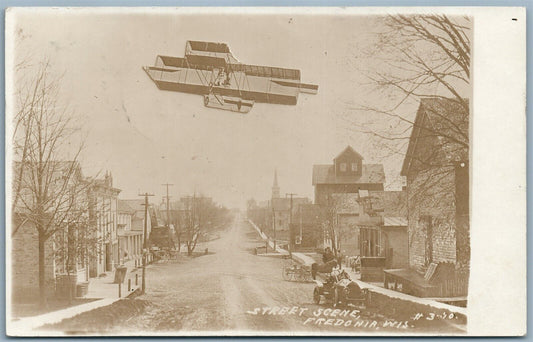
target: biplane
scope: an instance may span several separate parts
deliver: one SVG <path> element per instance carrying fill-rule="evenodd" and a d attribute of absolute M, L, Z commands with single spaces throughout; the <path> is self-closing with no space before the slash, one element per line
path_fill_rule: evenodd
<path fill-rule="evenodd" d="M 185 57 L 157 56 L 155 66 L 144 67 L 145 71 L 160 90 L 174 91 L 202 95 L 205 107 L 215 108 L 243 113 L 248 113 L 256 102 L 261 103 L 296 105 L 299 93 L 316 94 L 319 86 L 300 82 L 300 70 L 265 66 L 252 65 L 240 63 L 232 54 L 227 44 L 210 42 L 194 41 L 186 41 Z"/>

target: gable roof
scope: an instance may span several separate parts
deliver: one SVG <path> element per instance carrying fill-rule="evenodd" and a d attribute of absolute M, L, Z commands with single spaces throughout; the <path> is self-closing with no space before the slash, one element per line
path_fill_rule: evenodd
<path fill-rule="evenodd" d="M 385 176 L 384 169 L 382 164 L 362 164 L 362 171 L 361 175 L 335 175 L 335 169 L 334 165 L 314 165 L 313 168 L 312 185 L 322 184 L 357 184 L 380 183 L 385 183 Z"/>
<path fill-rule="evenodd" d="M 117 211 L 120 213 L 125 213 L 134 214 L 136 210 L 125 200 L 120 200 L 119 198 L 118 202 Z"/>
<path fill-rule="evenodd" d="M 136 212 L 142 211 L 143 213 L 144 211 L 144 200 L 142 199 L 127 199 L 123 200 L 119 200 L 122 201 L 130 207 Z"/>
<path fill-rule="evenodd" d="M 333 159 L 334 161 L 340 157 L 341 156 L 348 152 L 355 154 L 358 158 L 362 160 L 363 158 L 362 156 L 349 145 L 346 148 Z"/>
<path fill-rule="evenodd" d="M 414 122 L 406 154 L 400 174 L 406 176 L 415 156 L 417 143 L 423 131 L 428 132 L 429 136 L 448 140 L 452 144 L 443 144 L 440 146 L 453 145 L 453 139 L 468 145 L 469 131 L 469 114 L 458 100 L 443 98 L 426 98 L 421 100 Z M 451 159 L 468 159 L 468 149 L 448 148 L 444 153 Z M 460 142 L 454 144 L 460 147 Z M 438 133 L 443 133 L 440 137 Z"/>

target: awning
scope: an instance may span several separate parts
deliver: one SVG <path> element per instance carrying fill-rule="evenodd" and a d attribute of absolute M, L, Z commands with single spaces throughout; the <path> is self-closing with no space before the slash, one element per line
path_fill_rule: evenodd
<path fill-rule="evenodd" d="M 384 218 L 383 216 L 383 226 L 386 227 L 392 226 L 399 227 L 406 227 L 408 224 L 407 218 L 403 217 L 389 217 L 385 216 Z"/>

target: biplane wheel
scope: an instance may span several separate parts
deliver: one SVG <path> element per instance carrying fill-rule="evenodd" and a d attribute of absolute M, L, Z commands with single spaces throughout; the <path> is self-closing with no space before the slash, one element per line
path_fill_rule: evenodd
<path fill-rule="evenodd" d="M 209 102 L 209 95 L 204 95 L 204 105 L 207 106 L 208 106 Z"/>

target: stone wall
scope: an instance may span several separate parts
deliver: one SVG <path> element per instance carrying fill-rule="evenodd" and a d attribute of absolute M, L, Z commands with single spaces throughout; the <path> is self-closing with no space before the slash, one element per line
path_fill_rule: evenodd
<path fill-rule="evenodd" d="M 439 320 L 443 320 L 443 317 L 453 323 L 458 324 L 466 324 L 467 319 L 466 315 L 460 312 L 462 308 L 454 309 L 453 305 L 446 308 L 437 308 L 434 306 L 419 301 L 403 299 L 398 297 L 389 296 L 374 290 L 369 290 L 369 296 L 367 302 L 367 307 L 376 309 L 381 314 L 386 316 L 393 317 L 397 320 L 412 320 L 415 315 L 419 314 L 423 315 L 424 320 L 432 315 L 439 315 Z M 444 307 L 444 305 L 438 305 Z"/>
<path fill-rule="evenodd" d="M 456 240 L 455 231 L 456 227 L 455 202 L 455 181 L 453 168 L 447 167 L 440 167 L 422 171 L 408 177 L 408 201 L 409 211 L 408 215 L 409 229 L 409 265 L 414 268 L 423 269 L 431 262 L 438 262 L 445 261 L 456 262 Z"/>

